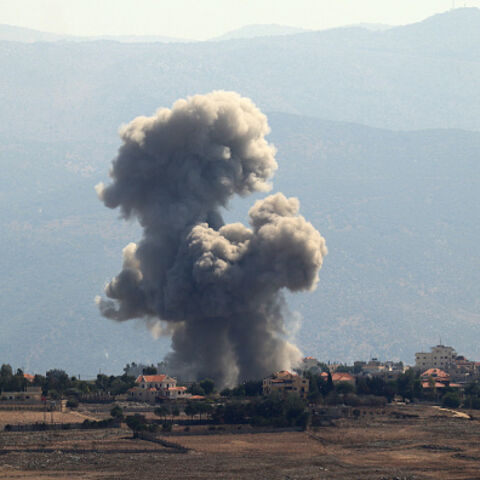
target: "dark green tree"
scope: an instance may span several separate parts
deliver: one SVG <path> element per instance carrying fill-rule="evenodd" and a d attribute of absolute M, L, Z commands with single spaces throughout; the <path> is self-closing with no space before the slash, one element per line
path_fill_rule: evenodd
<path fill-rule="evenodd" d="M 112 418 L 119 419 L 123 419 L 124 415 L 123 413 L 123 409 L 118 405 L 116 405 L 110 410 L 110 414 Z"/>
<path fill-rule="evenodd" d="M 262 395 L 263 384 L 263 380 L 249 380 L 251 381 L 246 381 L 244 384 L 245 395 L 250 397 Z"/>
<path fill-rule="evenodd" d="M 451 408 L 458 408 L 460 405 L 461 401 L 459 396 L 457 392 L 448 392 L 442 396 L 442 404 L 444 407 Z"/>
<path fill-rule="evenodd" d="M 209 395 L 214 392 L 215 384 L 213 380 L 208 378 L 202 380 L 199 385 L 203 390 L 205 395 Z"/>

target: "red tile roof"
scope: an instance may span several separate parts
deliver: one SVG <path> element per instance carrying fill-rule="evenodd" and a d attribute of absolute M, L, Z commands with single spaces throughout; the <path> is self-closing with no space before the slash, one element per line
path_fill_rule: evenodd
<path fill-rule="evenodd" d="M 23 375 L 26 380 L 30 382 L 33 382 L 35 377 L 33 377 L 35 376 L 27 373 L 24 373 Z"/>
<path fill-rule="evenodd" d="M 159 375 L 139 375 L 135 381 L 137 383 L 145 382 L 148 383 L 160 383 L 167 379 L 167 375 L 163 374 Z"/>
<path fill-rule="evenodd" d="M 423 372 L 421 376 L 429 376 L 436 377 L 434 376 L 440 377 L 444 377 L 449 375 L 444 371 L 438 368 L 431 368 Z"/>
<path fill-rule="evenodd" d="M 344 372 L 339 372 L 341 373 L 333 373 L 332 376 L 332 381 L 335 382 L 351 382 L 355 381 L 355 380 L 354 376 L 348 373 Z"/>

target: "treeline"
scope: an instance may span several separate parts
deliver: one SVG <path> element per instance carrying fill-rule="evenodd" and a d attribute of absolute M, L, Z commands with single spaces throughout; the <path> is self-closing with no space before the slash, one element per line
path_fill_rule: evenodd
<path fill-rule="evenodd" d="M 22 391 L 29 382 L 25 379 L 23 370 L 19 369 L 14 372 L 11 366 L 7 364 L 3 364 L 0 368 L 0 391 Z"/>
<path fill-rule="evenodd" d="M 70 376 L 64 371 L 60 369 L 54 369 L 47 371 L 45 376 L 36 374 L 31 382 L 24 377 L 24 372 L 19 368 L 15 373 L 9 364 L 3 364 L 0 368 L 0 391 L 8 392 L 11 391 L 22 391 L 28 386 L 37 386 L 42 388 L 42 393 L 54 399 L 59 398 L 65 398 L 78 399 L 84 395 L 95 394 L 107 394 L 115 395 L 122 394 L 135 385 L 135 378 L 125 374 L 118 376 L 99 374 L 95 380 L 81 380 L 74 376 Z"/>
<path fill-rule="evenodd" d="M 247 424 L 255 426 L 290 427 L 304 427 L 308 424 L 309 412 L 306 402 L 297 395 L 293 394 L 285 395 L 275 393 L 267 396 L 253 397 L 247 400 L 231 399 L 220 403 L 192 401 L 186 403 L 184 410 L 185 414 L 191 417 L 192 421 L 196 418 L 200 420 L 206 420 L 215 425 L 234 424 Z M 133 431 L 146 431 L 155 432 L 159 427 L 157 423 L 148 420 L 142 415 L 136 414 L 124 418 L 127 424 Z M 179 414 L 178 408 L 170 406 L 163 406 L 155 409 L 155 414 L 163 420 L 162 430 L 169 431 L 174 421 L 173 417 Z M 112 410 L 112 416 L 117 416 L 118 413 Z"/>

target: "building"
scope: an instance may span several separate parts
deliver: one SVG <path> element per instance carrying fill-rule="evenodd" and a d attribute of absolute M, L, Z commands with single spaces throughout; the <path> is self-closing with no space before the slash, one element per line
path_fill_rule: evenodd
<path fill-rule="evenodd" d="M 423 371 L 427 369 L 437 368 L 440 369 L 449 369 L 454 366 L 457 355 L 453 347 L 441 345 L 436 346 L 431 348 L 431 353 L 420 352 L 415 354 L 415 368 L 421 369 Z"/>
<path fill-rule="evenodd" d="M 420 377 L 422 382 L 422 388 L 425 390 L 431 390 L 442 389 L 447 387 L 460 389 L 461 385 L 451 382 L 451 376 L 446 372 L 440 369 L 436 368 L 430 368 L 423 372 Z"/>
<path fill-rule="evenodd" d="M 480 378 L 480 363 L 475 361 L 468 360 L 463 356 L 457 356 L 454 362 L 454 367 L 448 372 L 452 375 L 452 379 L 456 382 L 467 384 L 475 381 Z"/>
<path fill-rule="evenodd" d="M 25 379 L 26 380 L 30 383 L 33 383 L 34 379 L 35 381 L 35 376 L 31 374 L 25 373 L 23 374 L 25 375 L 23 375 Z"/>
<path fill-rule="evenodd" d="M 0 393 L 0 401 L 10 403 L 34 404 L 38 404 L 42 403 L 42 391 L 41 387 L 28 386 L 24 391 L 18 392 L 4 392 Z"/>
<path fill-rule="evenodd" d="M 187 393 L 187 387 L 183 386 L 174 386 L 176 387 L 171 387 L 167 389 L 164 393 L 166 398 L 172 400 L 180 400 L 185 398 L 189 398 L 190 399 L 192 397 L 190 393 Z"/>
<path fill-rule="evenodd" d="M 337 384 L 342 383 L 342 382 L 352 384 L 350 385 L 355 385 L 355 378 L 352 374 L 345 372 L 335 372 L 331 374 L 333 384 Z M 320 376 L 324 381 L 327 381 L 328 377 L 328 373 L 326 372 L 322 372 Z"/>
<path fill-rule="evenodd" d="M 303 398 L 306 398 L 309 390 L 309 381 L 306 379 L 294 373 L 287 371 L 280 371 L 271 375 L 263 380 L 263 394 L 268 395 L 278 391 L 283 394 L 292 393 L 297 394 Z"/>
<path fill-rule="evenodd" d="M 310 356 L 303 358 L 303 359 L 299 366 L 294 370 L 300 373 L 309 371 L 313 373 L 316 373 L 321 372 L 322 368 L 320 363 L 316 358 Z"/>
<path fill-rule="evenodd" d="M 186 387 L 177 387 L 177 380 L 165 374 L 159 375 L 139 375 L 135 381 L 136 385 L 128 391 L 128 400 L 141 401 L 151 403 L 155 403 L 157 400 L 169 398 L 173 398 L 182 395 L 186 396 Z M 176 388 L 180 388 L 182 390 L 175 390 Z"/>

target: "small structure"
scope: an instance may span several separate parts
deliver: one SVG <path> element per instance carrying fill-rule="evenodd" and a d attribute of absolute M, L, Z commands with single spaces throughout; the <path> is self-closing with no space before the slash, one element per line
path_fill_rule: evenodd
<path fill-rule="evenodd" d="M 268 395 L 275 392 L 279 392 L 283 394 L 292 393 L 297 394 L 303 398 L 306 398 L 309 390 L 309 380 L 288 371 L 279 371 L 271 375 L 263 380 L 263 394 Z"/>
<path fill-rule="evenodd" d="M 0 394 L 0 409 L 5 410 L 43 410 L 45 406 L 45 400 L 43 396 L 41 387 L 27 386 L 24 391 L 2 392 Z"/>
<path fill-rule="evenodd" d="M 28 386 L 24 391 L 18 392 L 2 392 L 0 395 L 0 402 L 12 403 L 29 404 L 42 404 L 42 391 L 41 387 Z"/>

